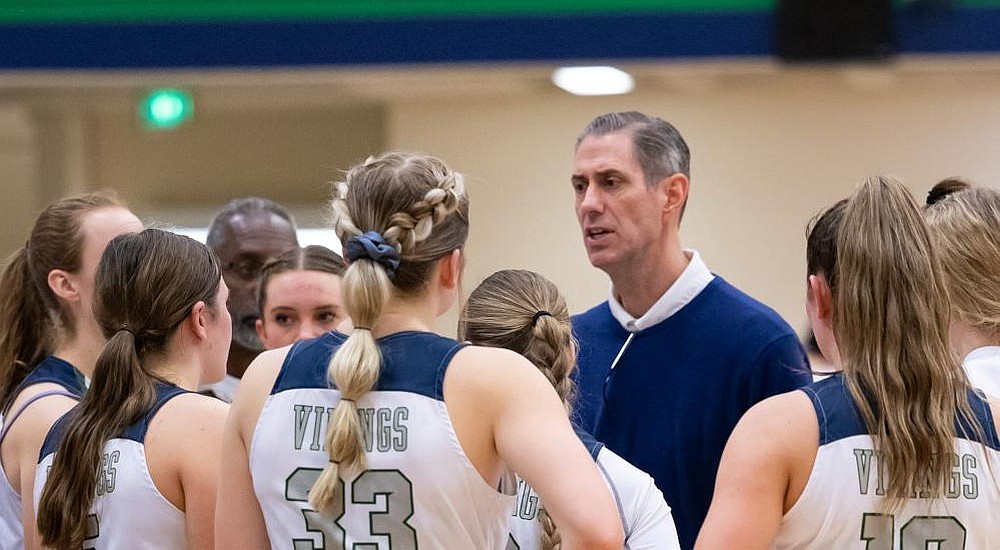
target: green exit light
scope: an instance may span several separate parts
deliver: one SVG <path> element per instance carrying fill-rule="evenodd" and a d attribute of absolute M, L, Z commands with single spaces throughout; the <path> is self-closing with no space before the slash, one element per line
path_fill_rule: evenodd
<path fill-rule="evenodd" d="M 141 116 L 147 128 L 153 130 L 165 130 L 174 129 L 189 119 L 193 113 L 193 100 L 187 92 L 177 89 L 160 89 L 150 92 L 143 101 L 140 110 Z"/>

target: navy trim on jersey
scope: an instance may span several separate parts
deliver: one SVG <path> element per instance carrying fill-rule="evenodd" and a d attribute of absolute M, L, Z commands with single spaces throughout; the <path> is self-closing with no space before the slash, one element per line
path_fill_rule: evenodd
<path fill-rule="evenodd" d="M 85 391 L 85 381 L 83 375 L 70 363 L 57 357 L 49 356 L 40 362 L 22 381 L 12 393 L 16 395 L 29 386 L 45 383 L 52 383 L 60 386 L 76 396 L 81 397 Z"/>
<path fill-rule="evenodd" d="M 165 403 L 176 396 L 190 392 L 175 385 L 161 382 L 156 382 L 156 401 L 149 411 L 143 415 L 140 420 L 125 428 L 115 439 L 128 439 L 143 444 L 150 423 L 154 416 Z M 39 462 L 47 456 L 57 451 L 60 442 L 69 424 L 79 411 L 79 404 L 57 420 L 47 434 L 40 451 Z"/>
<path fill-rule="evenodd" d="M 376 339 L 382 355 L 382 363 L 375 391 L 403 391 L 417 394 L 443 401 L 443 382 L 446 369 L 454 355 L 467 344 L 429 332 L 403 331 Z M 347 339 L 347 335 L 334 331 L 313 339 L 301 341 L 293 345 L 286 357 L 270 395 L 293 389 L 335 389 L 334 383 L 328 379 L 328 368 L 331 357 Z"/>
<path fill-rule="evenodd" d="M 588 432 L 578 427 L 574 426 L 575 433 L 584 445 L 594 461 L 597 461 L 600 451 L 604 448 L 604 444 L 598 441 Z"/>
<path fill-rule="evenodd" d="M 820 447 L 844 438 L 870 434 L 852 398 L 842 375 L 840 373 L 801 389 L 810 399 L 816 412 L 820 431 Z M 983 431 L 983 444 L 994 450 L 1000 450 L 997 432 L 992 413 L 985 398 L 977 392 L 970 390 L 969 399 L 971 408 Z M 956 436 L 972 441 L 978 441 L 975 431 L 965 420 L 956 419 Z"/>

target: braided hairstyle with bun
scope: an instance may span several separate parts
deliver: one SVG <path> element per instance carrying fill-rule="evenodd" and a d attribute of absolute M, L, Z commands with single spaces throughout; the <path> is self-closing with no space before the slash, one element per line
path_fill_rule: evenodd
<path fill-rule="evenodd" d="M 418 295 L 425 289 L 436 262 L 465 245 L 468 233 L 468 205 L 462 176 L 435 157 L 411 153 L 389 152 L 367 160 L 347 171 L 344 181 L 337 184 L 332 207 L 334 227 L 342 243 L 349 264 L 343 275 L 342 292 L 345 307 L 356 328 L 331 358 L 329 376 L 342 398 L 331 414 L 326 439 L 329 462 L 309 493 L 310 502 L 321 512 L 328 510 L 337 495 L 342 473 L 361 471 L 366 467 L 363 435 L 355 402 L 374 389 L 380 373 L 381 355 L 372 331 L 387 304 L 392 298 Z"/>

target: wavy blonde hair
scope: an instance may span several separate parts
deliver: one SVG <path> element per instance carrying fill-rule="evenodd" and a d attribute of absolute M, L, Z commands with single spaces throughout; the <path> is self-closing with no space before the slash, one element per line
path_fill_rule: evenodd
<path fill-rule="evenodd" d="M 1000 192 L 994 189 L 978 187 L 954 192 L 927 208 L 925 215 L 937 250 L 941 257 L 954 315 L 963 323 L 988 335 L 1000 336 Z"/>
<path fill-rule="evenodd" d="M 345 247 L 349 238 L 375 230 L 400 253 L 401 263 L 391 278 L 384 266 L 366 257 L 357 258 L 350 262 L 343 275 L 342 292 L 345 308 L 357 327 L 331 358 L 328 375 L 342 395 L 330 418 L 326 440 L 329 462 L 309 493 L 310 502 L 320 511 L 327 511 L 334 499 L 343 471 L 363 470 L 366 465 L 363 436 L 355 402 L 375 387 L 380 373 L 381 355 L 370 328 L 376 325 L 386 303 L 395 296 L 417 295 L 425 288 L 436 261 L 465 245 L 468 232 L 468 203 L 461 174 L 453 171 L 440 159 L 426 155 L 392 152 L 365 160 L 348 171 L 344 181 L 336 185 L 336 195 L 332 203 L 334 228 Z"/>
<path fill-rule="evenodd" d="M 938 498 L 951 471 L 950 459 L 956 435 L 956 418 L 975 434 L 960 434 L 981 441 L 982 429 L 970 407 L 970 386 L 948 343 L 949 299 L 938 256 L 916 202 L 900 180 L 879 175 L 865 180 L 845 204 L 836 234 L 835 284 L 833 288 L 833 328 L 841 355 L 845 381 L 888 472 L 886 506 L 892 510 L 916 492 Z"/>

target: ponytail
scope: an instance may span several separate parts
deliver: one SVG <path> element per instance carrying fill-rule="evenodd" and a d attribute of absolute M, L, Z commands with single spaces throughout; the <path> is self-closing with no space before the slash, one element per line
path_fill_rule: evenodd
<path fill-rule="evenodd" d="M 80 547 L 85 537 L 86 521 L 95 497 L 98 473 L 105 443 L 126 427 L 137 421 L 155 404 L 156 394 L 153 379 L 144 372 L 137 353 L 135 336 L 127 330 L 120 330 L 108 341 L 97 361 L 91 386 L 79 405 L 71 412 L 73 416 L 60 443 L 38 506 L 38 527 L 43 545 L 56 548 Z"/>
<path fill-rule="evenodd" d="M 521 354 L 538 367 L 552 385 L 567 410 L 571 412 L 575 386 L 570 374 L 575 366 L 575 347 L 568 315 L 560 319 L 544 310 L 545 315 L 536 316 L 527 344 Z M 560 307 L 565 313 L 565 304 Z"/>
<path fill-rule="evenodd" d="M 12 254 L 0 279 L 0 287 L 3 291 L 0 295 L 0 412 L 6 413 L 16 396 L 13 392 L 30 372 L 32 368 L 48 354 L 49 345 L 46 339 L 46 311 L 41 297 L 30 273 L 30 252 L 27 246 Z"/>
<path fill-rule="evenodd" d="M 372 332 L 389 300 L 394 297 L 415 295 L 425 289 L 436 261 L 464 245 L 468 232 L 468 205 L 461 176 L 435 157 L 403 153 L 387 153 L 350 168 L 343 182 L 337 184 L 335 198 L 331 204 L 335 229 L 343 245 L 345 259 L 349 262 L 342 281 L 342 298 L 356 329 L 330 359 L 328 377 L 341 393 L 341 399 L 330 416 L 325 444 L 330 461 L 309 492 L 310 503 L 319 511 L 327 511 L 332 504 L 344 471 L 357 471 L 366 468 L 365 445 L 356 403 L 375 387 L 380 374 L 381 354 Z"/>
<path fill-rule="evenodd" d="M 392 294 L 392 284 L 383 266 L 371 260 L 359 259 L 352 262 L 345 272 L 342 285 L 342 298 L 355 326 L 353 332 L 332 357 L 329 368 L 329 376 L 341 393 L 341 399 L 330 416 L 326 440 L 329 462 L 309 493 L 310 502 L 321 512 L 326 511 L 333 502 L 337 486 L 340 482 L 340 465 L 350 471 L 363 470 L 366 466 L 364 436 L 357 412 L 356 401 L 373 389 L 380 375 L 381 354 L 371 330 Z"/>
<path fill-rule="evenodd" d="M 179 326 L 190 317 L 193 307 L 201 301 L 210 307 L 226 307 L 215 303 L 221 279 L 221 269 L 215 256 L 203 245 L 187 237 L 156 229 L 148 229 L 136 234 L 125 234 L 112 239 L 103 253 L 95 278 L 94 313 L 106 342 L 97 360 L 91 385 L 81 401 L 70 413 L 68 424 L 59 443 L 38 507 L 37 522 L 44 546 L 60 548 L 80 547 L 85 535 L 86 519 L 94 502 L 97 477 L 106 442 L 119 436 L 124 429 L 140 420 L 156 403 L 159 378 L 144 367 L 145 357 L 167 353 L 167 346 Z"/>
<path fill-rule="evenodd" d="M 971 411 L 968 382 L 949 348 L 948 332 L 950 304 L 937 255 L 918 206 L 902 182 L 888 177 L 875 177 L 862 182 L 845 206 L 836 241 L 836 285 L 833 289 L 833 327 L 842 359 L 845 381 L 887 469 L 886 503 L 893 509 L 916 492 L 939 498 L 950 472 L 957 416 L 981 438 L 982 430 Z"/>

